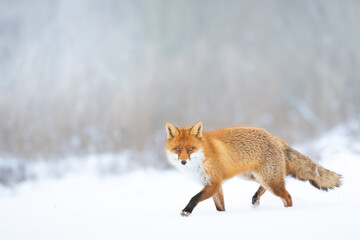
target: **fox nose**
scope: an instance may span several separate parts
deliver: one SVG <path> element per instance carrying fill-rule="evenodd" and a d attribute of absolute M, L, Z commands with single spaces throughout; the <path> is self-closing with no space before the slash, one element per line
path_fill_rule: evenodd
<path fill-rule="evenodd" d="M 181 161 L 181 164 L 184 165 L 186 164 L 186 161 L 182 160 L 184 161 Z"/>

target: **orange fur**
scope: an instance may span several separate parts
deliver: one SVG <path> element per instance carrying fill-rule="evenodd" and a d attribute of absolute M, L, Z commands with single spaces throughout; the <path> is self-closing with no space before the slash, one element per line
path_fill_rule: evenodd
<path fill-rule="evenodd" d="M 340 186 L 340 180 L 341 176 L 323 168 L 306 157 L 288 146 L 284 140 L 272 135 L 265 130 L 260 128 L 248 127 L 235 127 L 225 128 L 207 132 L 203 132 L 203 124 L 200 122 L 191 127 L 186 127 L 178 128 L 168 122 L 166 126 L 168 141 L 165 148 L 168 153 L 169 158 L 174 155 L 180 163 L 186 168 L 185 164 L 191 165 L 191 157 L 203 152 L 204 156 L 200 163 L 200 167 L 195 169 L 203 176 L 204 189 L 192 198 L 181 214 L 184 216 L 188 216 L 199 202 L 212 197 L 218 210 L 223 211 L 225 207 L 221 185 L 223 181 L 238 175 L 259 183 L 260 187 L 253 197 L 253 205 L 258 204 L 261 196 L 267 189 L 282 199 L 286 208 L 292 206 L 292 200 L 290 195 L 285 188 L 285 183 L 284 176 L 289 175 L 304 180 L 308 180 L 315 186 L 321 189 L 326 189 Z M 173 160 L 173 164 L 182 170 L 182 165 L 177 165 Z"/>

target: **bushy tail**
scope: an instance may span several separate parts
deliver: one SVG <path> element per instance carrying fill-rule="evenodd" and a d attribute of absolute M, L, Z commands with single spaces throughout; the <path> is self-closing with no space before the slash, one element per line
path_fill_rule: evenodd
<path fill-rule="evenodd" d="M 293 177 L 304 181 L 308 180 L 313 186 L 319 189 L 327 191 L 329 189 L 333 189 L 341 186 L 341 181 L 342 177 L 341 175 L 326 169 L 311 160 L 311 159 L 288 146 L 284 148 L 284 152 L 286 160 L 287 175 L 291 175 Z"/>

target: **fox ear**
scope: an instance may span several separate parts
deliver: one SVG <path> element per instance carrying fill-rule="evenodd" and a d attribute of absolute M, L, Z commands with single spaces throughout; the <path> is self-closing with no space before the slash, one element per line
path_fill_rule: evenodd
<path fill-rule="evenodd" d="M 169 140 L 175 137 L 179 134 L 179 129 L 170 123 L 166 123 L 167 139 Z"/>
<path fill-rule="evenodd" d="M 203 126 L 202 122 L 199 122 L 192 127 L 191 128 L 190 133 L 194 136 L 199 138 L 202 137 Z"/>

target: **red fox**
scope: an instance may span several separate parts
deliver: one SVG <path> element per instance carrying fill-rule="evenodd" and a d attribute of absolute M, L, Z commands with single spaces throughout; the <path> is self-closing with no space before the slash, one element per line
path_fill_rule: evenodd
<path fill-rule="evenodd" d="M 200 122 L 191 127 L 184 127 L 178 128 L 169 123 L 166 124 L 167 138 L 167 143 L 165 148 L 169 162 L 181 171 L 198 180 L 205 187 L 191 199 L 181 213 L 182 216 L 189 216 L 198 203 L 212 197 L 218 211 L 225 211 L 225 207 L 222 186 L 222 182 L 237 175 L 246 179 L 257 182 L 261 185 L 252 198 L 252 205 L 257 206 L 260 202 L 260 197 L 268 190 L 283 200 L 284 207 L 292 207 L 292 199 L 285 187 L 285 176 L 289 175 L 303 181 L 308 180 L 315 187 L 322 190 L 332 189 L 341 185 L 342 176 L 324 168 L 290 147 L 284 140 L 271 134 L 264 129 L 252 127 L 230 127 L 207 132 L 203 132 L 203 124 Z"/>

